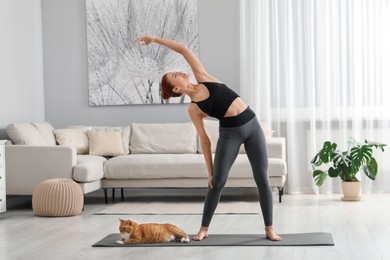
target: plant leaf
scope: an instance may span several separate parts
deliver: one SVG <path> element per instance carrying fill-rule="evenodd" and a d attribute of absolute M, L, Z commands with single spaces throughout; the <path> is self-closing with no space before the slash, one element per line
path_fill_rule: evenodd
<path fill-rule="evenodd" d="M 343 164 L 348 165 L 349 158 L 348 160 L 347 156 L 347 154 L 346 152 L 342 152 L 338 150 L 336 151 L 334 151 L 332 157 L 334 158 L 332 159 L 335 166 L 336 167 L 338 167 L 339 164 Z"/>
<path fill-rule="evenodd" d="M 372 156 L 372 148 L 368 145 L 364 145 L 360 146 L 357 146 L 352 148 L 351 151 L 351 156 L 353 163 L 357 167 L 359 168 L 364 164 L 370 161 L 370 160 Z"/>
<path fill-rule="evenodd" d="M 337 167 L 336 169 L 332 167 L 330 167 L 328 171 L 328 173 L 329 177 L 330 177 L 334 178 L 339 176 L 339 172 L 340 172 Z"/>
<path fill-rule="evenodd" d="M 326 141 L 323 146 L 323 148 L 319 151 L 319 155 L 320 159 L 323 163 L 327 163 L 331 161 L 333 156 L 332 156 L 337 146 L 335 143 L 331 143 L 330 141 Z"/>
<path fill-rule="evenodd" d="M 377 174 L 378 166 L 376 161 L 373 157 L 368 164 L 364 166 L 363 165 L 363 170 L 367 177 L 371 179 L 371 180 L 375 180 Z"/>
<path fill-rule="evenodd" d="M 383 153 L 384 151 L 384 146 L 385 148 L 386 144 L 379 143 L 377 142 L 373 142 L 365 140 L 365 143 L 369 145 L 370 147 L 374 146 L 376 149 L 380 148 Z"/>
<path fill-rule="evenodd" d="M 322 163 L 322 161 L 321 161 L 319 156 L 320 154 L 321 153 L 317 153 L 313 159 L 311 160 L 311 164 L 316 166 L 320 166 Z"/>
<path fill-rule="evenodd" d="M 317 170 L 313 171 L 313 177 L 315 182 L 317 186 L 321 186 L 324 182 L 326 178 L 326 176 L 327 176 L 325 172 L 320 170 Z"/>

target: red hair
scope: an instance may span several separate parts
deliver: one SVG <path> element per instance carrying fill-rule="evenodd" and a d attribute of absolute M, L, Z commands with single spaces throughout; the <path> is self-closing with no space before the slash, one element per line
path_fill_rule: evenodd
<path fill-rule="evenodd" d="M 174 86 L 167 80 L 167 73 L 162 77 L 161 84 L 162 85 L 161 94 L 162 98 L 166 100 L 171 98 L 172 97 L 179 97 L 183 94 L 179 93 L 177 93 L 173 92 L 173 90 Z"/>

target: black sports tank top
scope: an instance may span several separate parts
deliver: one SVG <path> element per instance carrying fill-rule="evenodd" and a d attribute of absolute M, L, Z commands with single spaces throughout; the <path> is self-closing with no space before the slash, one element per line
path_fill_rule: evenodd
<path fill-rule="evenodd" d="M 192 103 L 196 103 L 203 112 L 207 114 L 211 117 L 214 117 L 218 119 L 222 119 L 226 113 L 228 109 L 232 103 L 239 95 L 222 83 L 210 82 L 198 82 L 206 86 L 209 92 L 209 97 L 204 100 L 196 102 L 191 100 Z"/>

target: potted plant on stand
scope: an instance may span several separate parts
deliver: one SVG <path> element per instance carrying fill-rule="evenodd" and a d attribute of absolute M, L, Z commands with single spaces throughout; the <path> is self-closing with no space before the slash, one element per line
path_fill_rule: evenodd
<path fill-rule="evenodd" d="M 340 177 L 342 181 L 342 188 L 344 196 L 342 200 L 360 200 L 360 181 L 356 178 L 356 174 L 362 170 L 369 179 L 375 180 L 378 170 L 378 165 L 376 160 L 373 156 L 373 148 L 379 149 L 383 152 L 386 145 L 379 143 L 365 141 L 365 143 L 361 143 L 357 142 L 353 139 L 349 139 L 348 144 L 348 149 L 345 151 L 336 150 L 338 145 L 329 141 L 324 142 L 323 147 L 315 156 L 311 161 L 313 172 L 313 177 L 317 186 L 321 186 L 328 175 L 333 178 Z"/>

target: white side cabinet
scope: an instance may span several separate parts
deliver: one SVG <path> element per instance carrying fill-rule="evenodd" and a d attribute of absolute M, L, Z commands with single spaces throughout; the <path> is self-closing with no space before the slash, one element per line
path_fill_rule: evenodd
<path fill-rule="evenodd" d="M 0 140 L 0 213 L 6 211 L 6 182 L 5 161 L 5 145 L 6 141 L 2 140 Z"/>

